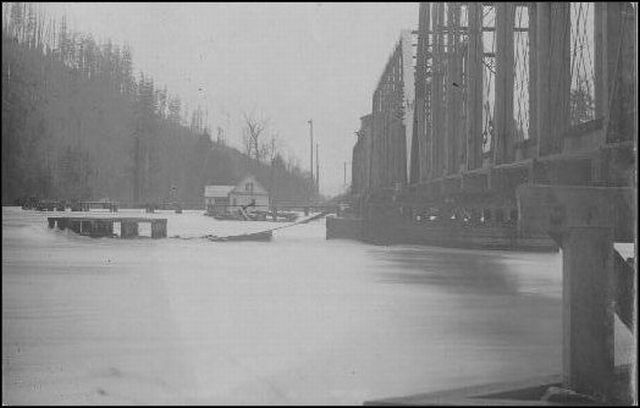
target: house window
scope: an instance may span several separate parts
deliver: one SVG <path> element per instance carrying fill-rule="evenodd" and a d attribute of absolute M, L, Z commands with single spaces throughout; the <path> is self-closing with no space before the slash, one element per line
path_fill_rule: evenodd
<path fill-rule="evenodd" d="M 245 190 L 247 191 L 251 191 L 252 193 L 253 189 L 253 183 L 246 183 L 245 186 Z"/>
<path fill-rule="evenodd" d="M 237 205 L 237 201 L 235 197 L 234 197 L 232 201 L 233 202 L 233 206 L 236 206 Z"/>

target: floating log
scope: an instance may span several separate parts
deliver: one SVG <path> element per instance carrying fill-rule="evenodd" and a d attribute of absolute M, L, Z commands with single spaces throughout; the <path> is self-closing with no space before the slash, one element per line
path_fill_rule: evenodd
<path fill-rule="evenodd" d="M 235 241 L 270 241 L 272 237 L 272 231 L 270 230 L 255 233 L 251 233 L 239 235 L 222 237 L 214 236 L 206 236 L 209 240 L 218 242 Z"/>

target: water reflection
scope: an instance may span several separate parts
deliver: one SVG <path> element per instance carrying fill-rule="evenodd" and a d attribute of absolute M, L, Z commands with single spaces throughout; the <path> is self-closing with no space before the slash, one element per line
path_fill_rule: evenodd
<path fill-rule="evenodd" d="M 383 253 L 377 253 L 378 258 L 384 258 L 389 267 L 379 273 L 380 280 L 384 282 L 411 284 L 436 285 L 450 291 L 487 294 L 512 294 L 518 292 L 519 282 L 497 253 L 487 254 L 481 251 L 469 250 L 460 251 L 441 248 L 423 248 L 421 249 L 397 249 Z"/>

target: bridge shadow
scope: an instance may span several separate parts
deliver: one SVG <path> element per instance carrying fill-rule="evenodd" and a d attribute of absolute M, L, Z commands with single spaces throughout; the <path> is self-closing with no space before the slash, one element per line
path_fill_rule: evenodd
<path fill-rule="evenodd" d="M 389 266 L 379 273 L 380 281 L 388 283 L 411 284 L 439 286 L 448 290 L 460 293 L 495 294 L 514 294 L 518 292 L 519 283 L 517 276 L 510 272 L 508 264 L 497 254 L 487 254 L 479 251 L 432 248 L 393 248 L 383 255 Z"/>

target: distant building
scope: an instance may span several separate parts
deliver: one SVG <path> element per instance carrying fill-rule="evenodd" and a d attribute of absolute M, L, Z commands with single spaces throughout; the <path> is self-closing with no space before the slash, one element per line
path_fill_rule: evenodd
<path fill-rule="evenodd" d="M 246 209 L 250 211 L 255 210 L 268 211 L 270 206 L 269 192 L 256 180 L 254 176 L 249 175 L 243 179 L 236 185 L 213 185 L 205 186 L 205 191 L 204 195 L 205 201 L 205 207 L 209 213 L 220 213 L 231 212 L 249 204 L 255 201 L 255 205 Z"/>
<path fill-rule="evenodd" d="M 232 185 L 207 185 L 204 193 L 205 201 L 205 208 L 209 214 L 226 212 L 230 203 L 229 196 L 230 192 L 236 187 Z"/>

